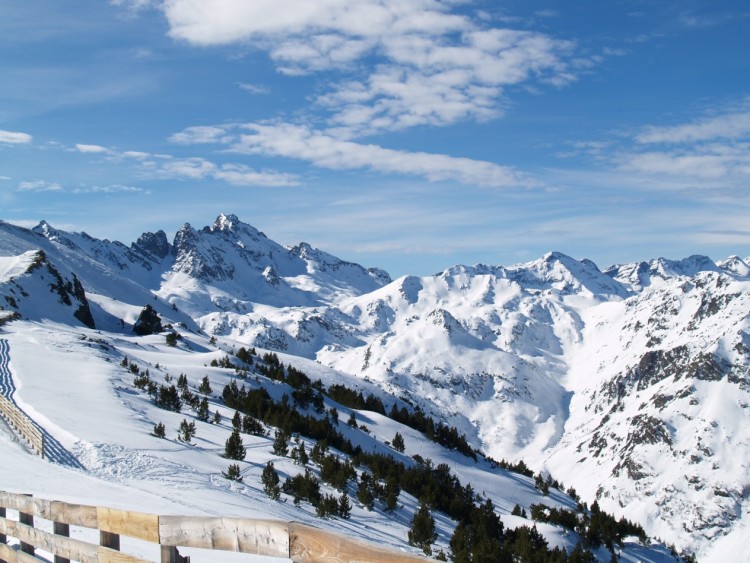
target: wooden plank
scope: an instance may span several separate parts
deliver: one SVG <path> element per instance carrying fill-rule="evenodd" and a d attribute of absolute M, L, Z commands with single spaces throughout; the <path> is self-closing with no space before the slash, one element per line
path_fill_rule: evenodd
<path fill-rule="evenodd" d="M 106 547 L 100 546 L 97 551 L 97 563 L 153 563 L 152 561 L 110 549 Z"/>
<path fill-rule="evenodd" d="M 0 412 L 33 447 L 43 455 L 44 445 L 43 433 L 36 426 L 31 419 L 10 401 L 4 397 L 0 395 Z"/>
<path fill-rule="evenodd" d="M 4 492 L 6 491 L 0 491 L 0 506 L 21 512 L 32 513 L 37 509 L 35 508 L 33 498 L 26 495 Z"/>
<path fill-rule="evenodd" d="M 415 562 L 424 563 L 431 560 L 425 557 L 387 548 L 348 538 L 342 535 L 291 521 L 289 525 L 290 543 L 290 557 L 294 562 L 305 563 L 396 563 Z"/>
<path fill-rule="evenodd" d="M 221 550 L 280 557 L 289 557 L 289 539 L 288 524 L 282 521 L 219 517 L 162 516 L 159 518 L 160 544 L 167 546 L 180 546 Z"/>
<path fill-rule="evenodd" d="M 57 522 L 53 522 L 53 534 L 63 537 L 68 538 L 70 534 L 70 527 L 68 524 Z M 70 563 L 70 559 L 56 554 L 54 556 L 54 563 Z"/>
<path fill-rule="evenodd" d="M 107 508 L 103 507 L 97 507 L 97 526 L 101 531 L 128 536 L 154 543 L 160 543 L 159 534 L 159 516 L 151 514 Z"/>
<path fill-rule="evenodd" d="M 44 499 L 36 498 L 29 495 L 10 493 L 4 491 L 0 491 L 0 506 L 45 519 L 51 519 L 51 502 Z"/>
<path fill-rule="evenodd" d="M 16 559 L 18 563 L 40 563 L 40 559 L 39 559 L 32 555 L 19 551 L 16 554 L 17 559 Z"/>
<path fill-rule="evenodd" d="M 97 507 L 84 505 L 73 504 L 57 501 L 51 501 L 50 514 L 47 519 L 66 524 L 94 529 L 98 527 Z"/>
<path fill-rule="evenodd" d="M 0 544 L 0 562 L 7 563 L 16 563 L 17 561 L 16 551 L 4 544 Z"/>
<path fill-rule="evenodd" d="M 19 524 L 22 526 L 27 526 L 33 529 L 34 523 L 34 516 L 23 512 L 19 512 Z M 27 542 L 23 541 L 23 539 L 19 537 L 21 540 L 20 547 L 22 552 L 27 554 L 34 555 L 35 551 L 35 546 L 34 542 Z"/>
<path fill-rule="evenodd" d="M 34 545 L 38 548 L 66 558 L 85 563 L 96 563 L 98 559 L 98 546 L 82 541 L 55 535 L 14 521 L 7 521 L 4 525 L 7 534 Z M 1 519 L 0 526 L 3 526 Z"/>

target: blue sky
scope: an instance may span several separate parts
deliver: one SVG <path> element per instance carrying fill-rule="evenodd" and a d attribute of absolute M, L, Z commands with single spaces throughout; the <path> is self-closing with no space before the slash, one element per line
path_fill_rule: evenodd
<path fill-rule="evenodd" d="M 343 258 L 388 270 L 393 275 L 434 273 L 457 263 L 509 264 L 534 259 L 551 250 L 593 260 L 601 266 L 657 257 L 681 258 L 698 252 L 716 259 L 750 255 L 750 6 L 740 1 L 595 1 L 343 0 L 38 0 L 0 3 L 0 219 L 31 227 L 44 218 L 54 226 L 129 243 L 145 231 L 164 230 L 171 235 L 186 221 L 198 228 L 212 223 L 218 213 L 234 213 L 282 244 L 307 242 Z"/>

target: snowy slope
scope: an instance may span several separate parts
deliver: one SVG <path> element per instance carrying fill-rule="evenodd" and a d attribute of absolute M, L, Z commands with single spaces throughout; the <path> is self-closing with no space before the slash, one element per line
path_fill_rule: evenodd
<path fill-rule="evenodd" d="M 434 276 L 391 279 L 384 272 L 345 262 L 303 243 L 285 248 L 231 215 L 220 215 L 212 226 L 197 230 L 186 224 L 169 244 L 163 232 L 146 233 L 129 247 L 77 233 L 64 233 L 44 223 L 31 231 L 0 223 L 0 296 L 24 281 L 34 298 L 15 305 L 0 302 L 4 314 L 19 313 L 25 318 L 85 330 L 72 314 L 75 307 L 54 306 L 53 316 L 42 316 L 32 307 L 50 284 L 26 266 L 39 248 L 65 281 L 80 280 L 96 326 L 113 349 L 171 367 L 176 359 L 155 335 L 151 352 L 132 347 L 132 328 L 144 305 L 152 305 L 164 322 L 191 336 L 196 352 L 212 349 L 205 340 L 212 335 L 227 346 L 251 345 L 280 352 L 327 382 L 338 377 L 374 392 L 405 399 L 465 434 L 472 445 L 497 459 L 523 460 L 534 469 L 547 471 L 614 514 L 642 522 L 649 533 L 710 560 L 740 550 L 748 520 L 750 480 L 747 426 L 749 421 L 750 282 L 748 261 L 734 256 L 719 264 L 698 255 L 679 261 L 661 259 L 600 269 L 592 262 L 553 252 L 535 261 L 511 266 L 456 266 Z M 97 441 L 71 420 L 59 425 L 83 444 Z M 392 420 L 377 420 L 384 441 L 395 433 Z M 144 428 L 153 423 L 148 405 L 132 407 L 143 415 Z M 79 446 L 81 455 L 94 461 L 101 448 Z M 509 511 L 515 503 L 497 493 L 496 503 Z M 12 335 L 21 324 L 13 322 L 5 331 Z"/>
<path fill-rule="evenodd" d="M 178 347 L 167 347 L 162 336 L 135 337 L 109 334 L 47 322 L 17 321 L 0 336 L 9 341 L 12 375 L 18 386 L 16 402 L 75 455 L 85 469 L 70 468 L 41 459 L 27 452 L 5 428 L 0 434 L 4 463 L 0 465 L 0 480 L 4 488 L 72 502 L 105 505 L 158 513 L 213 514 L 294 520 L 332 529 L 346 535 L 414 552 L 405 542 L 411 518 L 420 502 L 404 492 L 394 513 L 366 509 L 354 501 L 351 519 L 321 520 L 308 503 L 296 507 L 285 494 L 279 502 L 269 501 L 260 484 L 261 469 L 270 459 L 283 477 L 301 472 L 291 459 L 271 453 L 273 438 L 243 435 L 247 456 L 240 464 L 244 482 L 230 482 L 222 476 L 228 461 L 221 456 L 231 428 L 232 411 L 216 398 L 224 384 L 237 378 L 232 370 L 208 366 L 212 359 L 223 358 L 228 341 L 214 347 L 206 337 L 187 333 Z M 369 427 L 368 434 L 339 423 L 344 434 L 367 450 L 386 452 L 405 462 L 413 463 L 407 456 L 417 454 L 438 464 L 446 462 L 461 481 L 474 483 L 479 493 L 491 499 L 508 527 L 530 524 L 528 520 L 509 515 L 515 503 L 527 508 L 534 502 L 571 509 L 576 503 L 555 489 L 548 497 L 536 490 L 532 479 L 492 467 L 488 462 L 475 462 L 426 440 L 420 433 L 373 412 L 356 411 L 358 420 Z M 196 420 L 190 408 L 178 414 L 160 409 L 143 393 L 132 387 L 133 372 L 122 364 L 123 358 L 149 372 L 158 381 L 164 381 L 168 374 L 185 374 L 193 390 L 207 374 L 213 388 L 210 400 L 212 412 L 219 411 L 224 417 L 220 424 L 197 421 L 197 434 L 190 445 L 174 439 L 180 419 Z M 281 356 L 325 383 L 345 383 L 371 392 L 377 388 L 312 362 Z M 645 547 L 627 541 L 622 551 L 624 561 L 634 561 L 645 553 L 651 561 L 662 562 L 672 560 L 664 546 Z M 550 545 L 573 549 L 578 537 L 553 525 L 538 525 Z M 438 547 L 448 551 L 447 543 L 455 523 L 437 514 Z M 407 447 L 401 455 L 384 444 L 400 431 Z M 167 439 L 155 438 L 150 432 L 158 421 L 167 427 Z M 284 393 L 284 386 L 261 378 L 272 396 Z M 328 401 L 325 407 L 338 406 L 343 419 L 350 410 Z M 603 560 L 609 555 L 600 549 Z M 313 443 L 306 440 L 309 452 Z M 325 492 L 337 492 L 324 486 Z"/>

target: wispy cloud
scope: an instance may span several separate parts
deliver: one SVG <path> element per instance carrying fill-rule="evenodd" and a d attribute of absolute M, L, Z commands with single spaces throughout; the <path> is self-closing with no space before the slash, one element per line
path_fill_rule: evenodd
<path fill-rule="evenodd" d="M 271 93 L 268 87 L 262 85 L 258 85 L 249 83 L 238 83 L 239 88 L 252 94 L 259 95 L 265 95 Z"/>
<path fill-rule="evenodd" d="M 0 130 L 0 143 L 9 144 L 27 144 L 31 143 L 33 139 L 32 135 L 26 133 L 9 131 L 4 130 Z"/>
<path fill-rule="evenodd" d="M 18 188 L 19 191 L 37 192 L 54 191 L 63 191 L 63 186 L 56 182 L 49 182 L 45 180 L 34 180 L 32 181 L 23 181 L 19 183 Z"/>
<path fill-rule="evenodd" d="M 718 139 L 737 139 L 750 136 L 750 99 L 743 104 L 743 108 L 718 115 L 700 118 L 687 123 L 671 126 L 653 126 L 647 127 L 634 138 L 639 142 L 645 144 L 660 143 L 690 143 Z"/>
<path fill-rule="evenodd" d="M 216 164 L 204 158 L 194 157 L 192 158 L 166 160 L 158 163 L 152 162 L 147 164 L 154 175 L 163 178 L 182 178 L 196 180 L 211 178 L 229 183 L 236 186 L 286 187 L 299 185 L 299 180 L 295 175 L 273 171 L 259 171 L 242 164 Z"/>
<path fill-rule="evenodd" d="M 557 156 L 572 156 L 583 153 L 595 159 L 598 164 L 608 168 L 617 183 L 650 189 L 690 191 L 694 190 L 727 191 L 737 193 L 740 189 L 744 194 L 750 175 L 750 100 L 746 99 L 718 111 L 671 125 L 653 125 L 645 126 L 630 134 L 618 134 L 607 140 L 580 142 L 573 144 L 575 150 Z"/>
<path fill-rule="evenodd" d="M 104 186 L 79 187 L 73 190 L 73 193 L 78 194 L 96 194 L 100 193 L 104 194 L 127 193 L 132 193 L 151 194 L 150 190 L 138 187 L 115 184 Z"/>
<path fill-rule="evenodd" d="M 268 124 L 248 123 L 221 127 L 191 127 L 170 137 L 176 142 L 187 144 L 214 143 L 219 142 L 228 146 L 229 151 L 244 154 L 290 158 L 308 162 L 317 167 L 332 170 L 368 170 L 385 174 L 396 174 L 420 176 L 432 181 L 451 181 L 473 185 L 498 187 L 517 186 L 535 186 L 537 182 L 519 170 L 490 162 L 430 153 L 390 149 L 373 144 L 364 144 L 341 138 L 300 125 L 285 123 Z M 199 174 L 206 173 L 207 160 L 194 159 L 185 163 L 188 167 L 186 173 Z"/>
<path fill-rule="evenodd" d="M 98 145 L 84 144 L 76 144 L 75 147 L 76 150 L 82 153 L 106 153 L 110 151 L 106 148 Z"/>
<path fill-rule="evenodd" d="M 330 112 L 330 124 L 351 137 L 424 125 L 446 125 L 469 119 L 484 120 L 501 116 L 508 87 L 531 81 L 560 87 L 574 80 L 581 61 L 574 60 L 575 44 L 537 32 L 491 27 L 482 19 L 452 12 L 453 4 L 434 0 L 385 0 L 374 2 L 284 0 L 247 2 L 243 0 L 172 0 L 163 4 L 172 37 L 202 46 L 248 43 L 267 51 L 280 72 L 291 75 L 308 74 L 334 69 L 348 69 L 350 77 L 327 87 L 317 99 L 317 104 Z M 366 59 L 375 65 L 363 75 L 358 63 Z M 247 90 L 257 93 L 253 84 Z"/>

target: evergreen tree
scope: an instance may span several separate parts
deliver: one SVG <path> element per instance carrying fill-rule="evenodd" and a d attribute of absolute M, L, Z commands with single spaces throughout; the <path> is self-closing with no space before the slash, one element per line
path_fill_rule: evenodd
<path fill-rule="evenodd" d="M 246 455 L 246 450 L 244 447 L 243 441 L 238 430 L 235 429 L 225 443 L 225 448 L 224 457 L 234 460 L 244 460 Z"/>
<path fill-rule="evenodd" d="M 397 508 L 399 495 L 401 491 L 398 478 L 395 474 L 390 474 L 386 481 L 385 490 L 385 496 L 384 500 L 385 504 L 385 509 L 390 512 L 395 510 Z"/>
<path fill-rule="evenodd" d="M 207 398 L 204 396 L 200 403 L 198 407 L 196 416 L 200 421 L 207 422 L 209 419 L 209 412 L 210 414 Z"/>
<path fill-rule="evenodd" d="M 300 442 L 300 443 L 297 447 L 292 449 L 291 457 L 295 462 L 296 464 L 304 466 L 309 462 L 309 457 L 306 451 L 304 442 Z"/>
<path fill-rule="evenodd" d="M 280 456 L 286 456 L 288 452 L 288 435 L 283 431 L 277 430 L 275 434 L 275 438 L 272 449 L 273 453 Z"/>
<path fill-rule="evenodd" d="M 216 410 L 213 416 L 213 423 L 217 424 L 221 424 L 223 418 L 221 414 L 218 410 Z"/>
<path fill-rule="evenodd" d="M 275 469 L 273 462 L 269 461 L 264 468 L 262 474 L 262 482 L 264 489 L 264 491 L 271 499 L 278 500 L 280 496 L 280 487 L 279 485 L 280 479 Z"/>
<path fill-rule="evenodd" d="M 391 443 L 392 447 L 397 451 L 403 453 L 405 449 L 405 445 L 404 440 L 401 434 L 397 432 L 394 437 Z"/>
<path fill-rule="evenodd" d="M 432 552 L 431 545 L 436 541 L 437 537 L 435 522 L 428 509 L 424 504 L 421 504 L 412 521 L 411 529 L 408 533 L 408 544 L 421 548 L 426 555 L 430 555 Z"/>
<path fill-rule="evenodd" d="M 158 394 L 156 400 L 156 404 L 161 408 L 175 412 L 181 412 L 182 404 L 176 388 L 174 385 L 166 386 L 161 384 L 158 388 Z"/>
<path fill-rule="evenodd" d="M 347 425 L 353 428 L 357 428 L 357 423 L 355 413 L 352 411 L 349 418 L 347 422 Z"/>
<path fill-rule="evenodd" d="M 153 435 L 160 438 L 165 438 L 165 427 L 163 423 L 159 422 L 154 426 L 153 431 Z"/>
<path fill-rule="evenodd" d="M 232 419 L 232 425 L 235 430 L 239 430 L 241 429 L 242 419 L 240 414 L 239 411 L 235 411 L 235 413 Z"/>
<path fill-rule="evenodd" d="M 339 498 L 338 505 L 338 516 L 345 519 L 349 519 L 351 514 L 351 504 L 348 496 L 346 492 Z"/>
<path fill-rule="evenodd" d="M 195 423 L 191 421 L 189 422 L 185 419 L 179 424 L 178 435 L 178 440 L 186 443 L 190 443 L 190 442 L 195 435 L 196 431 Z"/>
<path fill-rule="evenodd" d="M 242 431 L 245 433 L 258 436 L 265 436 L 266 432 L 264 427 L 262 423 L 246 413 L 242 418 Z"/>
<path fill-rule="evenodd" d="M 359 502 L 369 510 L 373 510 L 375 499 L 373 478 L 368 472 L 363 472 L 361 475 L 357 490 L 357 498 Z"/>
<path fill-rule="evenodd" d="M 238 464 L 229 464 L 227 472 L 222 472 L 224 477 L 229 480 L 241 482 L 243 479 L 240 473 L 240 468 Z"/>
<path fill-rule="evenodd" d="M 205 375 L 202 380 L 200 385 L 198 388 L 198 392 L 204 395 L 210 395 L 212 392 L 212 390 L 209 379 L 207 375 Z"/>
<path fill-rule="evenodd" d="M 181 390 L 184 390 L 188 388 L 188 383 L 186 375 L 182 372 L 178 377 L 177 383 L 177 387 Z"/>
<path fill-rule="evenodd" d="M 339 503 L 335 496 L 326 494 L 315 504 L 316 513 L 319 517 L 324 518 L 337 515 L 339 510 Z"/>
<path fill-rule="evenodd" d="M 337 425 L 339 421 L 339 415 L 338 411 L 335 407 L 331 407 L 331 409 L 329 409 L 329 413 L 331 420 L 334 425 Z"/>

